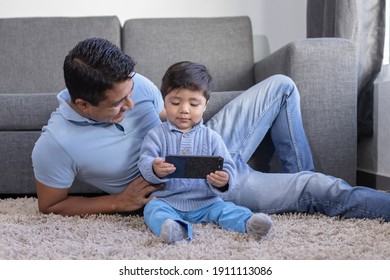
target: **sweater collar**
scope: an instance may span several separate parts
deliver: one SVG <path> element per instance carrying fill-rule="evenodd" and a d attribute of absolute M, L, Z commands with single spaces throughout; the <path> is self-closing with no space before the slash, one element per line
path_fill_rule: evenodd
<path fill-rule="evenodd" d="M 179 132 L 184 134 L 185 133 L 192 133 L 192 132 L 197 130 L 204 126 L 203 121 L 203 119 L 201 119 L 201 121 L 197 124 L 192 127 L 189 131 L 185 132 L 183 132 L 179 129 L 172 123 L 168 120 L 167 119 L 166 124 L 170 131 Z"/>

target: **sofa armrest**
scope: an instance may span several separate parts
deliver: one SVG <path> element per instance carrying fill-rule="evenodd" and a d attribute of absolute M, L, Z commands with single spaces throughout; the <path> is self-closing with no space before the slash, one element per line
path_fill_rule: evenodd
<path fill-rule="evenodd" d="M 355 44 L 351 41 L 338 38 L 315 38 L 292 42 L 255 64 L 254 69 L 256 83 L 274 74 L 284 74 L 292 78 L 300 91 L 303 123 L 312 149 L 316 171 L 342 178 L 355 185 L 356 173 L 357 129 L 356 109 L 357 99 L 357 65 Z"/>

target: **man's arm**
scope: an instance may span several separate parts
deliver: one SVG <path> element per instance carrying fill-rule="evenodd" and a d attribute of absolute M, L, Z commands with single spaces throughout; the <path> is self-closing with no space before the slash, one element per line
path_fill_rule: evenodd
<path fill-rule="evenodd" d="M 137 210 L 144 206 L 144 205 L 155 197 L 148 197 L 151 193 L 163 187 L 159 185 L 152 185 L 141 177 L 139 177 L 131 182 L 127 188 L 122 192 L 118 194 L 106 195 L 94 197 L 70 196 L 68 194 L 68 189 L 60 189 L 47 186 L 36 180 L 36 189 L 38 197 L 38 203 L 39 211 L 43 213 L 50 213 L 59 214 L 67 216 L 93 214 L 108 214 L 122 212 L 129 212 Z"/>

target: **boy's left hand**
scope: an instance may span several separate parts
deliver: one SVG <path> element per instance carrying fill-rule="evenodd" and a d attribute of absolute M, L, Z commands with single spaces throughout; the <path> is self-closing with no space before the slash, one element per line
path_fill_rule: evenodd
<path fill-rule="evenodd" d="M 213 173 L 209 173 L 211 174 L 207 175 L 207 179 L 209 183 L 218 188 L 220 188 L 224 187 L 228 184 L 229 180 L 229 175 L 227 172 L 223 171 L 217 171 Z"/>

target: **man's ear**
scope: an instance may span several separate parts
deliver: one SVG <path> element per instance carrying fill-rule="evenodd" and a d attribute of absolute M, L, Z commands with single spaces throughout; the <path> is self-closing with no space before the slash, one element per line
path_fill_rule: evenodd
<path fill-rule="evenodd" d="M 82 99 L 76 99 L 75 102 L 76 106 L 81 110 L 83 111 L 87 110 L 90 105 L 89 102 L 86 101 Z"/>

